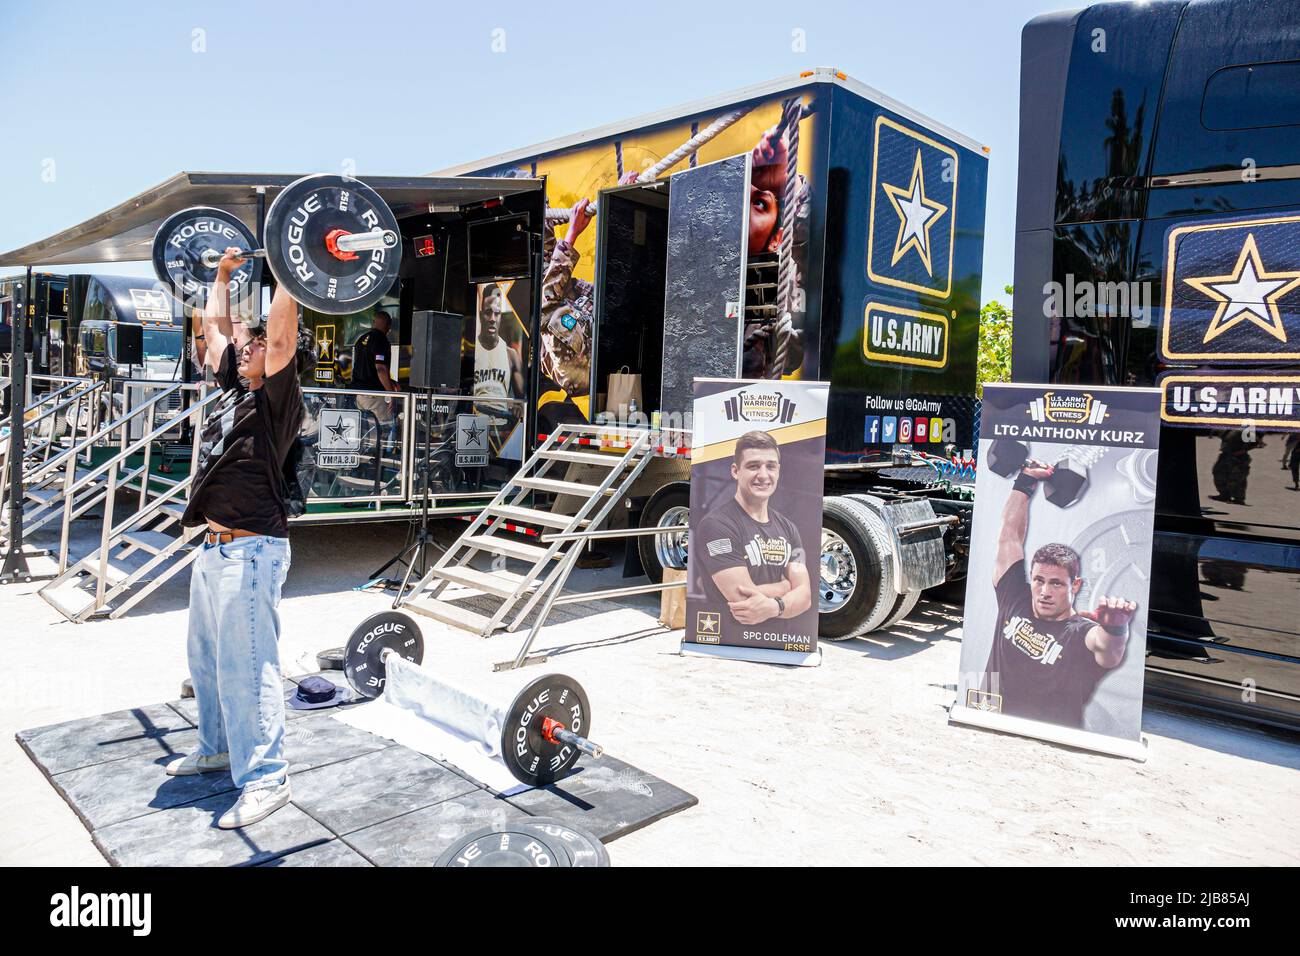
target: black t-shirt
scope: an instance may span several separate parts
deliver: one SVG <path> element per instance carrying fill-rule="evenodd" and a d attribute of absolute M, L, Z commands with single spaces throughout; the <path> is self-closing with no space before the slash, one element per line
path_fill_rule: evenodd
<path fill-rule="evenodd" d="M 382 390 L 384 386 L 378 375 L 377 366 L 388 368 L 391 345 L 385 333 L 377 329 L 372 328 L 357 339 L 353 347 L 353 358 L 351 378 L 351 387 L 359 389 Z"/>
<path fill-rule="evenodd" d="M 1086 634 L 1095 622 L 1077 615 L 1061 621 L 1040 620 L 1034 616 L 1031 591 L 1023 558 L 1008 568 L 996 586 L 998 619 L 982 689 L 1002 696 L 1001 713 L 1079 728 L 1083 727 L 1083 711 L 1107 669 L 1100 665 L 1086 643 Z"/>
<path fill-rule="evenodd" d="M 185 526 L 200 526 L 210 520 L 228 528 L 277 537 L 288 536 L 287 516 L 283 493 L 282 468 L 286 456 L 300 430 L 303 417 L 303 402 L 295 362 L 267 377 L 260 389 L 250 391 L 238 375 L 234 344 L 226 346 L 215 379 L 223 394 L 204 423 L 194 485 L 182 521 Z"/>
<path fill-rule="evenodd" d="M 707 597 L 716 604 L 726 603 L 726 599 L 713 581 L 713 575 L 728 568 L 746 567 L 753 582 L 757 585 L 777 583 L 786 579 L 788 565 L 793 561 L 804 561 L 800 536 L 794 523 L 769 506 L 767 523 L 755 521 L 733 496 L 708 514 L 691 533 L 692 550 L 701 557 L 700 565 L 703 572 L 701 583 Z"/>

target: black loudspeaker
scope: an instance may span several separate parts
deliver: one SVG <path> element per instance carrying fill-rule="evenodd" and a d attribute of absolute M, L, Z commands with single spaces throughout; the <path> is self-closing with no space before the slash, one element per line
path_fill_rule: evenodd
<path fill-rule="evenodd" d="M 464 317 L 459 314 L 425 310 L 412 313 L 412 355 L 410 369 L 410 385 L 414 388 L 458 388 L 460 384 L 462 328 Z"/>
<path fill-rule="evenodd" d="M 116 360 L 118 364 L 131 365 L 144 365 L 143 336 L 143 325 L 131 323 L 121 323 L 116 326 Z"/>

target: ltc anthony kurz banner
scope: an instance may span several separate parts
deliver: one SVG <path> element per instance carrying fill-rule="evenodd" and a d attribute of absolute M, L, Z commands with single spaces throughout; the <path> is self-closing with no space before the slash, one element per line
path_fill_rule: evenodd
<path fill-rule="evenodd" d="M 987 384 L 984 393 L 958 693 L 951 719 L 1141 757 L 1140 735 L 1161 394 L 1155 389 Z"/>
<path fill-rule="evenodd" d="M 683 649 L 726 656 L 787 663 L 814 663 L 819 609 L 812 583 L 817 577 L 820 551 L 823 471 L 828 384 L 814 382 L 695 379 L 694 389 L 687 616 Z"/>

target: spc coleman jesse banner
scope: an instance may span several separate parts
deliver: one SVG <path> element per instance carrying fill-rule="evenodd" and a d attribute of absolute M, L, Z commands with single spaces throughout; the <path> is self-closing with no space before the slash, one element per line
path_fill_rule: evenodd
<path fill-rule="evenodd" d="M 1158 389 L 1056 386 L 985 385 L 958 691 L 950 720 L 1145 760 L 1141 723 L 1161 396 Z"/>
<path fill-rule="evenodd" d="M 682 652 L 790 664 L 818 664 L 817 646 L 818 608 L 811 584 L 817 575 L 821 535 L 823 469 L 829 385 L 817 382 L 696 379 L 694 385 L 687 617 Z"/>

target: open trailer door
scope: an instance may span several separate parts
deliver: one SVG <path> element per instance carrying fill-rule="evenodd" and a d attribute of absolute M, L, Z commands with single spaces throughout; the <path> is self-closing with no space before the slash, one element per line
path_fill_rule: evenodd
<path fill-rule="evenodd" d="M 735 377 L 741 370 L 744 284 L 747 260 L 751 156 L 747 153 L 679 172 L 670 178 L 667 240 L 661 409 L 666 414 L 683 414 L 691 409 L 694 377 Z"/>

